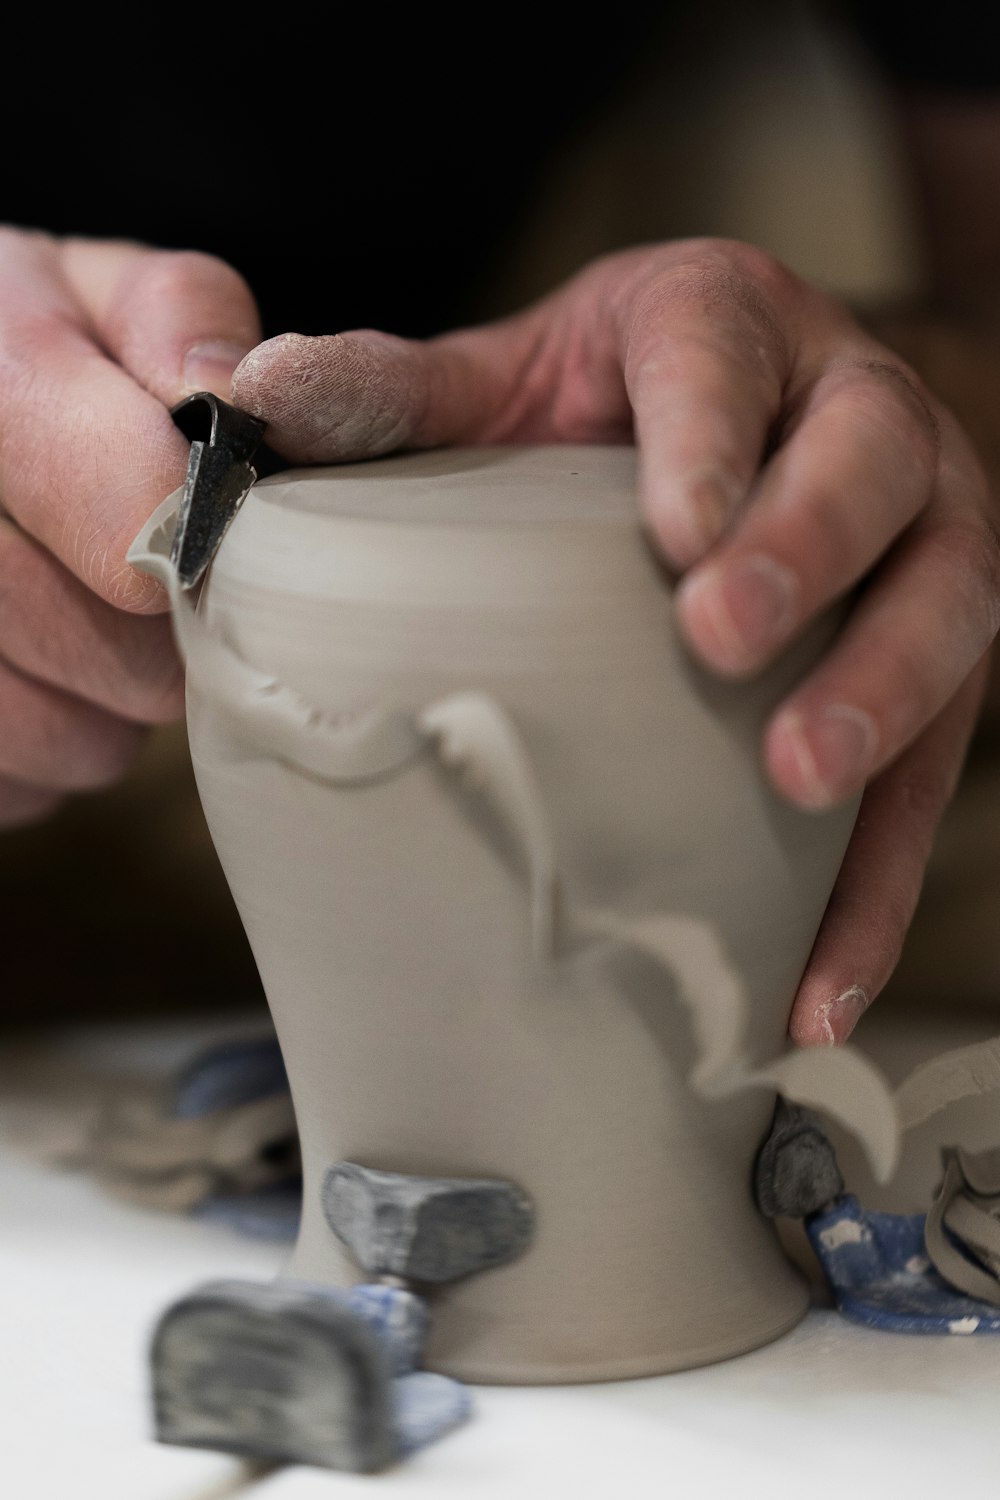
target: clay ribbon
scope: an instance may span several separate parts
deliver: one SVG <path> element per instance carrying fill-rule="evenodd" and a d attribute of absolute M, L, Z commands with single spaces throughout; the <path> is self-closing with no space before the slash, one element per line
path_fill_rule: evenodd
<path fill-rule="evenodd" d="M 93 1170 L 115 1195 L 156 1208 L 184 1212 L 218 1191 L 245 1193 L 287 1179 L 290 1170 L 284 1156 L 274 1160 L 265 1148 L 295 1140 L 295 1118 L 290 1096 L 284 1092 L 194 1118 L 177 1118 L 170 1113 L 168 1096 L 136 1091 L 134 1097 L 116 1098 L 108 1104 L 77 1163 Z"/>
<path fill-rule="evenodd" d="M 925 1243 L 928 1255 L 935 1268 L 948 1283 L 975 1299 L 1000 1306 L 1000 1152 L 972 1156 L 959 1149 L 944 1152 L 945 1170 L 943 1184 L 926 1218 Z"/>
<path fill-rule="evenodd" d="M 859 1140 L 879 1181 L 887 1181 L 897 1164 L 902 1133 L 959 1098 L 1000 1087 L 1000 1039 L 947 1053 L 916 1070 L 896 1093 L 873 1063 L 852 1046 L 788 1051 L 762 1064 L 753 1064 L 747 1046 L 748 1007 L 745 988 L 708 922 L 679 912 L 628 920 L 613 912 L 569 910 L 560 879 L 556 847 L 540 786 L 514 721 L 494 698 L 479 692 L 456 693 L 413 714 L 398 708 L 369 705 L 336 715 L 325 714 L 272 676 L 251 666 L 222 636 L 205 625 L 181 587 L 168 558 L 180 490 L 159 506 L 129 551 L 129 562 L 163 582 L 171 597 L 175 633 L 190 676 L 216 709 L 250 732 L 254 755 L 278 758 L 301 773 L 336 784 L 370 783 L 393 775 L 429 751 L 462 776 L 474 794 L 491 802 L 518 844 L 528 879 L 533 950 L 540 961 L 556 962 L 582 944 L 615 944 L 641 951 L 663 968 L 689 1017 L 697 1050 L 689 1083 L 703 1097 L 720 1098 L 749 1089 L 765 1089 L 828 1113 Z"/>
<path fill-rule="evenodd" d="M 407 712 L 367 705 L 332 716 L 324 714 L 270 674 L 253 667 L 223 637 L 204 626 L 168 559 L 182 490 L 176 491 L 156 509 L 128 552 L 128 562 L 163 583 L 170 596 L 175 637 L 189 677 L 216 709 L 234 723 L 252 728 L 254 755 L 281 760 L 305 774 L 336 783 L 352 784 L 375 780 L 394 773 L 427 751 L 427 742 Z"/>

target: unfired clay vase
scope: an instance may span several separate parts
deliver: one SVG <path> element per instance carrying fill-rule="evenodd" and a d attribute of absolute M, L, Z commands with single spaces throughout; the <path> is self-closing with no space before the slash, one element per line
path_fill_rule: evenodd
<path fill-rule="evenodd" d="M 751 1169 L 779 1088 L 808 1099 L 817 1054 L 782 1057 L 789 1008 L 853 824 L 854 808 L 805 815 L 777 799 L 759 767 L 762 724 L 830 634 L 826 625 L 763 677 L 742 686 L 719 684 L 694 666 L 674 630 L 670 583 L 640 528 L 631 448 L 564 447 L 440 452 L 278 476 L 256 484 L 225 538 L 193 614 L 177 595 L 179 637 L 189 659 L 189 721 L 194 766 L 210 827 L 259 965 L 290 1074 L 305 1162 L 305 1217 L 288 1275 L 344 1285 L 359 1277 L 321 1213 L 320 1183 L 338 1158 L 393 1172 L 511 1179 L 531 1196 L 537 1219 L 534 1241 L 521 1258 L 435 1292 L 428 1366 L 475 1381 L 542 1382 L 631 1376 L 717 1360 L 776 1338 L 803 1314 L 807 1294 L 751 1200 Z M 169 504 L 153 519 L 133 558 L 150 566 L 169 531 Z M 866 1112 L 861 1064 L 839 1088 L 842 1112 Z"/>

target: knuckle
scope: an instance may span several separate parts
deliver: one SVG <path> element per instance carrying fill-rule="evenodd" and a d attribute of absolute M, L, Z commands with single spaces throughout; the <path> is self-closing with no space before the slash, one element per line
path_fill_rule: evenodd
<path fill-rule="evenodd" d="M 58 244 L 56 236 L 45 230 L 25 227 L 3 222 L 0 226 L 0 256 L 6 261 L 23 261 L 25 256 L 45 259 L 56 256 Z"/>
<path fill-rule="evenodd" d="M 911 739 L 933 718 L 939 707 L 938 665 L 929 659 L 927 641 L 924 637 L 899 639 L 884 647 L 881 674 L 887 696 L 885 736 L 887 742 L 902 743 Z M 903 773 L 897 768 L 897 777 L 893 784 L 894 796 L 905 784 Z M 901 812 L 906 808 L 906 793 L 900 790 Z M 920 786 L 914 781 L 914 811 Z"/>
<path fill-rule="evenodd" d="M 51 383 L 53 367 L 66 338 L 67 323 L 49 311 L 23 308 L 8 310 L 3 319 L 2 344 L 0 348 L 0 382 L 4 402 L 3 447 L 8 450 L 13 440 L 21 444 L 30 430 L 28 425 L 39 411 L 51 406 L 54 396 Z"/>
<path fill-rule="evenodd" d="M 932 399 L 918 376 L 901 362 L 887 357 L 873 356 L 840 361 L 831 371 L 834 380 L 842 385 L 842 398 L 854 406 L 857 421 L 881 430 L 897 447 L 905 446 L 930 477 L 940 462 L 942 444 L 941 424 Z"/>
<path fill-rule="evenodd" d="M 980 543 L 976 551 L 979 578 L 986 610 L 991 640 L 1000 630 L 1000 531 L 990 518 L 983 517 Z"/>
<path fill-rule="evenodd" d="M 667 305 L 671 307 L 682 304 L 712 319 L 722 316 L 730 323 L 734 316 L 771 342 L 785 343 L 771 309 L 762 279 L 731 257 L 710 251 L 673 267 L 652 290 L 655 298 L 658 291 Z"/>
<path fill-rule="evenodd" d="M 821 594 L 825 584 L 827 596 L 831 591 L 831 581 L 854 577 L 866 554 L 867 519 L 862 508 L 845 502 L 844 492 L 834 484 L 818 483 L 804 490 L 799 503 L 802 534 L 808 541 L 802 549 L 802 557 L 812 559 L 815 569 L 813 576 L 814 585 Z"/>
<path fill-rule="evenodd" d="M 179 301 L 207 287 L 215 288 L 222 282 L 228 282 L 233 286 L 244 290 L 245 284 L 238 272 L 224 261 L 200 251 L 158 251 L 151 254 L 141 279 L 143 295 L 157 296 L 167 301 Z"/>
<path fill-rule="evenodd" d="M 201 251 L 145 250 L 121 275 L 103 319 L 109 340 L 127 366 L 131 362 L 144 367 L 149 356 L 151 337 L 155 349 L 164 337 L 186 347 L 196 332 L 203 339 L 216 332 L 254 344 L 260 336 L 255 302 L 244 278 L 230 264 Z"/>
<path fill-rule="evenodd" d="M 788 343 L 777 311 L 783 294 L 775 287 L 776 276 L 727 253 L 712 248 L 664 267 L 641 288 L 633 301 L 629 331 L 628 377 L 631 385 L 641 388 L 656 380 L 681 372 L 698 349 L 710 357 L 741 366 L 751 380 L 772 384 L 776 372 L 788 367 Z M 677 334 L 679 313 L 683 331 Z M 752 247 L 741 247 L 757 257 Z"/>
<path fill-rule="evenodd" d="M 708 255 L 718 264 L 729 267 L 740 279 L 741 283 L 749 283 L 771 296 L 779 298 L 797 292 L 802 284 L 791 269 L 769 252 L 756 245 L 741 241 L 726 239 L 714 239 L 708 242 Z"/>
<path fill-rule="evenodd" d="M 971 515 L 962 519 L 952 518 L 938 526 L 929 543 L 957 579 L 961 594 L 972 603 L 977 623 L 981 620 L 985 623 L 991 640 L 1000 629 L 1000 533 L 990 517 L 983 515 Z"/>
<path fill-rule="evenodd" d="M 6 241 L 15 241 L 19 243 L 31 243 L 36 242 L 51 245 L 56 243 L 55 238 L 50 232 L 35 228 L 26 228 L 21 225 L 9 223 L 5 220 L 0 223 L 0 238 Z"/>

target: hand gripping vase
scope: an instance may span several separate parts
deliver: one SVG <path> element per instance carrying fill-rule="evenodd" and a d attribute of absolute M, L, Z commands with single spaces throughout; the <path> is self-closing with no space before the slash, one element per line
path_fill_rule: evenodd
<path fill-rule="evenodd" d="M 807 1295 L 752 1201 L 751 1163 L 771 1117 L 775 1090 L 835 1109 L 892 1152 L 862 1061 L 848 1052 L 787 1054 L 784 1038 L 790 1005 L 853 825 L 854 809 L 809 816 L 780 802 L 758 764 L 762 724 L 829 636 L 828 624 L 754 683 L 725 686 L 695 668 L 674 632 L 670 583 L 642 533 L 631 448 L 563 447 L 449 451 L 276 476 L 256 484 L 225 537 L 194 610 L 174 587 L 178 635 L 188 660 L 188 710 L 193 761 L 209 825 L 262 974 L 290 1076 L 304 1156 L 304 1218 L 288 1276 L 307 1282 L 348 1285 L 358 1274 L 323 1214 L 323 1179 L 338 1160 L 385 1172 L 512 1181 L 533 1203 L 534 1236 L 520 1257 L 434 1290 L 427 1366 L 475 1382 L 550 1382 L 637 1376 L 725 1358 L 776 1338 L 803 1314 Z M 169 582 L 170 502 L 154 516 L 131 556 Z"/>

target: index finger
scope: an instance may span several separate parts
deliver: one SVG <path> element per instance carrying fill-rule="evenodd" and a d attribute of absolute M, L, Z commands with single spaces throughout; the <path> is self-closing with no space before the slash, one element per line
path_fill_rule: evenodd
<path fill-rule="evenodd" d="M 672 564 L 684 569 L 698 560 L 719 537 L 745 499 L 763 459 L 770 431 L 779 413 L 792 359 L 786 338 L 765 291 L 770 279 L 778 292 L 792 285 L 795 278 L 767 257 L 745 246 L 714 247 L 708 251 L 693 248 L 690 260 L 673 262 L 638 288 L 630 302 L 620 332 L 626 386 L 633 410 L 640 455 L 640 489 L 645 514 L 656 539 Z"/>

